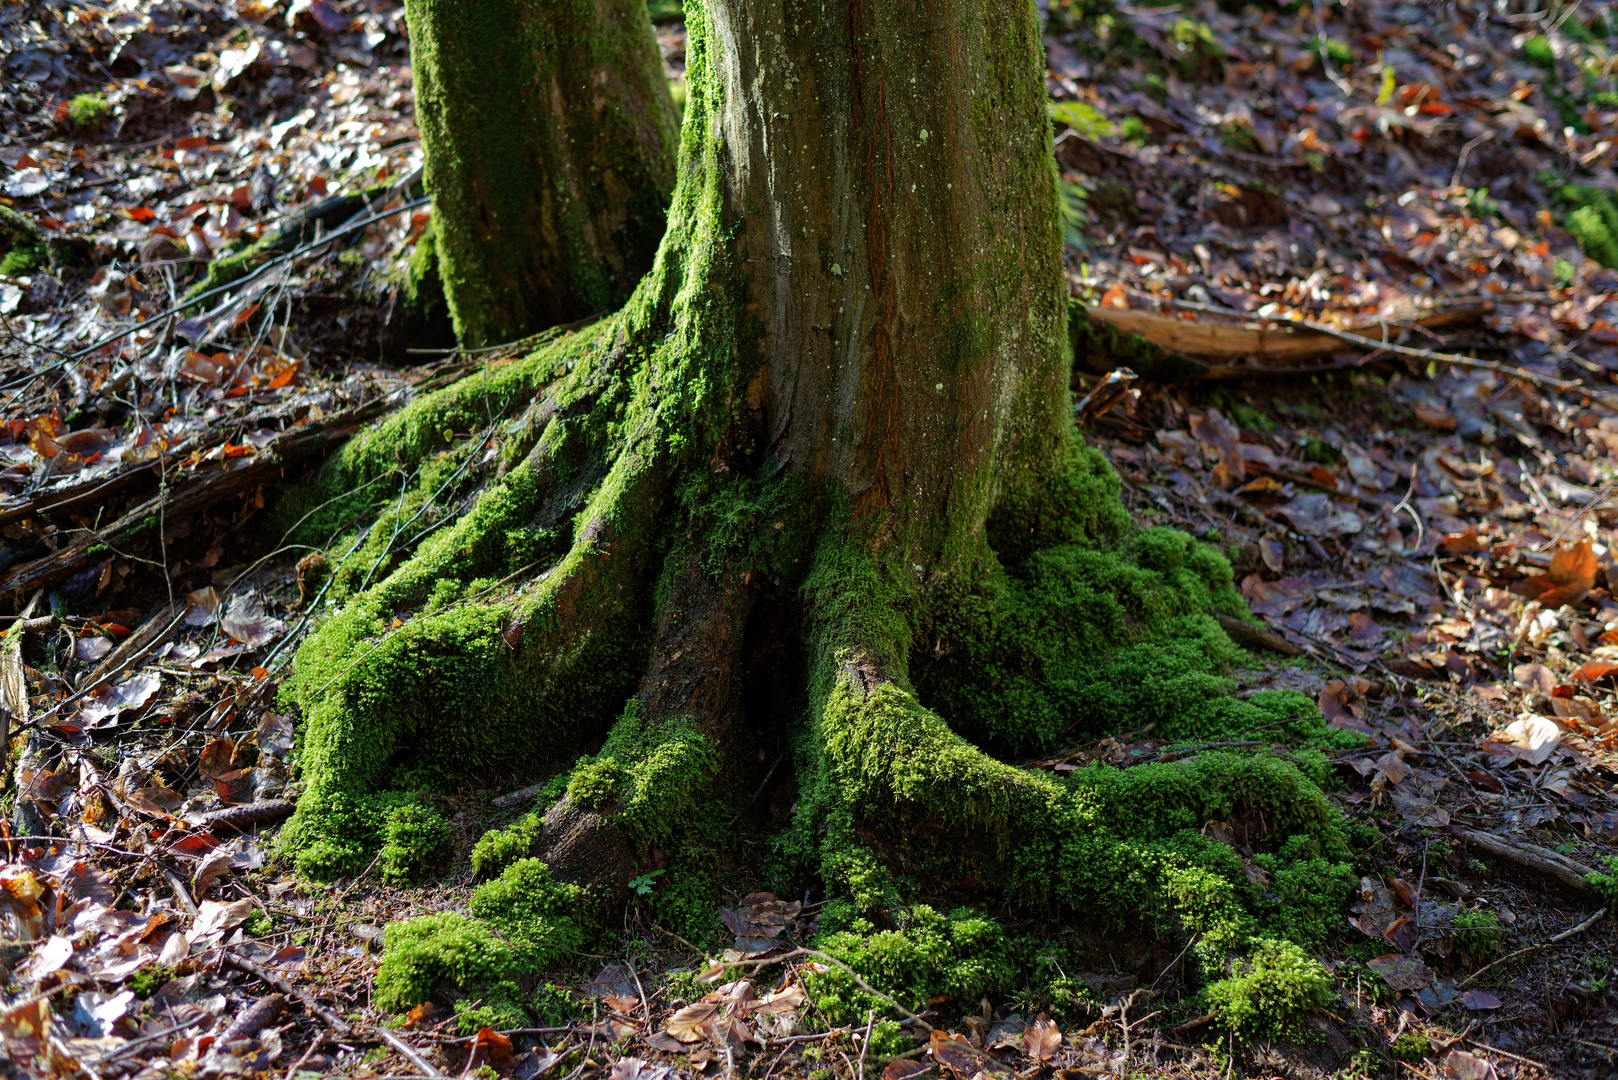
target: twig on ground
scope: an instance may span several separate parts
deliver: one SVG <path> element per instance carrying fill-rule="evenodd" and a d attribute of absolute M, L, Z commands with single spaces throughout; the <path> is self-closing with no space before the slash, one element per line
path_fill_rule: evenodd
<path fill-rule="evenodd" d="M 1581 933 L 1593 926 L 1607 915 L 1607 908 L 1601 908 L 1586 920 L 1574 926 L 1555 935 L 1547 941 L 1552 944 L 1558 943 Z"/>
<path fill-rule="evenodd" d="M 312 996 L 249 960 L 227 949 L 221 952 L 221 962 L 226 966 L 232 967 L 258 979 L 286 996 L 297 999 L 309 1013 L 317 1018 L 336 1034 L 350 1038 L 354 1033 L 352 1026 L 318 1003 Z M 378 1027 L 377 1031 L 387 1040 L 386 1034 Z"/>
<path fill-rule="evenodd" d="M 857 1070 L 856 1080 L 864 1080 L 865 1074 L 865 1063 L 871 1036 L 871 1032 L 874 1024 L 874 1010 L 868 1010 L 868 1018 L 862 1040 Z"/>
<path fill-rule="evenodd" d="M 380 1039 L 403 1056 L 409 1062 L 428 1077 L 435 1078 L 443 1077 L 445 1075 L 436 1069 L 417 1051 L 397 1035 L 377 1025 L 373 1030 Z"/>

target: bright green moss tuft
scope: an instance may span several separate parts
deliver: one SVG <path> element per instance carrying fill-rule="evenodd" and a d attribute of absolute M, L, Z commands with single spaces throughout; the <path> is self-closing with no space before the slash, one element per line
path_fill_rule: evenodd
<path fill-rule="evenodd" d="M 1006 933 L 996 922 L 970 909 L 958 909 L 945 916 L 927 905 L 916 905 L 897 913 L 895 929 L 874 932 L 870 923 L 857 919 L 846 929 L 820 935 L 813 944 L 851 967 L 875 987 L 916 1012 L 925 1009 L 927 998 L 947 995 L 967 1003 L 1006 991 L 1016 974 Z M 835 968 L 822 974 L 808 975 L 804 987 L 831 1023 L 850 1023 L 861 1019 L 868 1009 L 884 1010 L 885 1005 L 862 992 L 844 970 Z"/>
<path fill-rule="evenodd" d="M 382 828 L 382 845 L 380 870 L 383 880 L 391 884 L 409 884 L 418 880 L 426 867 L 448 843 L 450 836 L 449 824 L 435 809 L 417 802 L 397 807 L 387 812 Z"/>
<path fill-rule="evenodd" d="M 489 925 L 455 913 L 443 912 L 392 923 L 386 928 L 383 959 L 377 971 L 373 991 L 373 1003 L 385 1012 L 400 1013 L 428 1000 L 441 982 L 447 982 L 459 993 L 483 1000 L 483 1012 L 462 1016 L 462 1030 L 489 1025 L 491 1020 L 498 1020 L 497 1028 L 521 1026 L 528 1021 L 515 980 L 520 970 L 517 954 Z"/>
<path fill-rule="evenodd" d="M 86 93 L 75 96 L 67 105 L 68 118 L 75 129 L 83 130 L 98 126 L 111 112 L 111 107 L 105 99 L 97 94 Z"/>
<path fill-rule="evenodd" d="M 498 879 L 484 883 L 475 890 L 471 903 L 471 913 L 493 925 L 511 947 L 518 970 L 534 974 L 576 953 L 584 944 L 584 935 L 575 917 L 586 892 L 579 886 L 554 883 L 544 862 L 529 857 L 510 865 Z"/>
<path fill-rule="evenodd" d="M 1249 958 L 1235 962 L 1232 975 L 1209 986 L 1205 994 L 1210 1009 L 1218 1013 L 1220 1022 L 1242 1037 L 1279 1037 L 1294 1032 L 1298 1018 L 1308 1012 L 1325 1008 L 1332 999 L 1332 980 L 1320 963 L 1291 942 L 1260 939 Z"/>
<path fill-rule="evenodd" d="M 1564 224 L 1586 255 L 1609 268 L 1618 268 L 1618 208 L 1609 192 L 1585 185 L 1569 185 L 1562 190 L 1562 200 L 1576 207 L 1567 215 Z"/>
<path fill-rule="evenodd" d="M 1497 953 L 1506 934 L 1494 912 L 1481 910 L 1462 911 L 1455 915 L 1452 924 L 1455 939 L 1469 964 L 1485 963 Z"/>
<path fill-rule="evenodd" d="M 1606 862 L 1606 872 L 1587 875 L 1585 879 L 1586 884 L 1600 897 L 1606 909 L 1610 912 L 1618 911 L 1618 857 L 1607 857 Z"/>
<path fill-rule="evenodd" d="M 1555 55 L 1549 39 L 1542 35 L 1533 35 L 1526 39 L 1521 46 L 1524 58 L 1527 62 L 1548 72 L 1555 72 Z"/>

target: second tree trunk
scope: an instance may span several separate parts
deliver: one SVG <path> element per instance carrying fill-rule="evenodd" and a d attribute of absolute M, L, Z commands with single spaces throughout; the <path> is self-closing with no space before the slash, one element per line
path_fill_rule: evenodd
<path fill-rule="evenodd" d="M 418 124 L 436 221 L 432 237 L 456 334 L 466 347 L 499 343 L 617 307 L 649 267 L 662 234 L 668 198 L 673 186 L 678 121 L 643 0 L 407 0 Z"/>

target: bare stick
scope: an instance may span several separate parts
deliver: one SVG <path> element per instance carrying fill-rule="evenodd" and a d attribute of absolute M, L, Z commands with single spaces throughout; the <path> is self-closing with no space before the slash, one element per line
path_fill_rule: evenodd
<path fill-rule="evenodd" d="M 1597 910 L 1594 914 L 1580 924 L 1559 933 L 1550 938 L 1548 943 L 1558 943 L 1583 932 L 1594 925 L 1606 916 L 1608 910 L 1603 908 Z"/>
<path fill-rule="evenodd" d="M 858 1063 L 856 1080 L 864 1080 L 865 1072 L 865 1063 L 874 1021 L 874 1010 L 868 1010 L 868 1018 L 861 1044 L 861 1048 Z"/>
<path fill-rule="evenodd" d="M 225 949 L 222 953 L 222 963 L 253 976 L 286 996 L 295 998 L 313 1015 L 339 1036 L 350 1037 L 354 1034 L 351 1026 L 319 1003 L 309 994 L 234 952 Z M 388 1033 L 379 1028 L 378 1032 L 389 1042 Z M 421 1065 L 413 1059 L 412 1064 Z"/>
<path fill-rule="evenodd" d="M 394 1033 L 379 1026 L 374 1028 L 375 1032 L 382 1040 L 399 1053 L 415 1067 L 428 1077 L 441 1077 L 445 1075 L 430 1064 L 421 1054 Z"/>

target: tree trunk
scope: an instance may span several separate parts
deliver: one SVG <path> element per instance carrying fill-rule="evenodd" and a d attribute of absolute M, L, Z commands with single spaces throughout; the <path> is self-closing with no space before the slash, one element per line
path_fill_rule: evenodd
<path fill-rule="evenodd" d="M 732 815 L 745 816 L 771 754 L 793 756 L 797 804 L 776 844 L 795 873 L 819 880 L 874 919 L 904 879 L 1049 910 L 1095 909 L 1098 921 L 1172 920 L 1213 953 L 1239 944 L 1256 894 L 1234 853 L 1195 832 L 1216 818 L 1254 845 L 1295 836 L 1310 857 L 1344 853 L 1340 822 L 1313 783 L 1285 760 L 1223 756 L 1064 778 L 1008 764 L 1014 756 L 1148 723 L 1184 739 L 1251 729 L 1319 736 L 1319 713 L 1299 694 L 1234 700 L 1223 674 L 1233 648 L 1210 613 L 1245 614 L 1222 557 L 1178 532 L 1132 529 L 1105 458 L 1081 446 L 1070 419 L 1061 236 L 1034 5 L 957 0 L 922 6 L 719 0 L 688 5 L 688 100 L 671 221 L 651 272 L 615 317 L 419 402 L 343 452 L 296 511 L 376 483 L 389 507 L 337 573 L 341 609 L 301 651 L 291 690 L 304 709 L 304 796 L 282 842 L 306 874 L 357 873 L 369 860 L 394 791 L 515 780 L 573 760 L 563 795 L 521 840 L 563 880 L 588 882 L 607 901 L 647 867 L 675 864 L 687 889 L 712 873 Z M 395 549 L 423 517 L 443 526 L 408 552 Z"/>
<path fill-rule="evenodd" d="M 411 0 L 407 5 L 417 117 L 436 227 L 424 242 L 433 245 L 456 332 L 463 345 L 478 346 L 514 340 L 538 330 L 609 310 L 624 301 L 650 263 L 663 230 L 666 205 L 673 182 L 678 119 L 643 0 Z"/>

